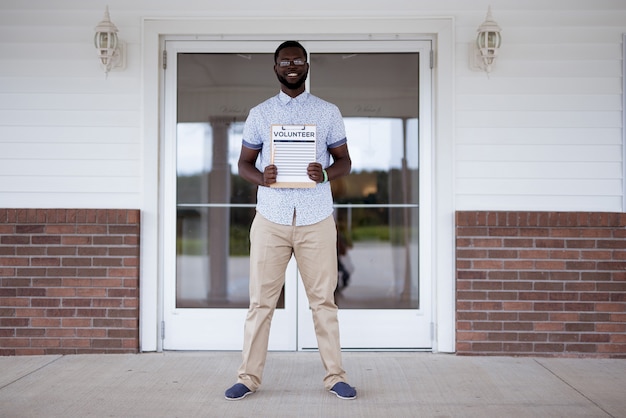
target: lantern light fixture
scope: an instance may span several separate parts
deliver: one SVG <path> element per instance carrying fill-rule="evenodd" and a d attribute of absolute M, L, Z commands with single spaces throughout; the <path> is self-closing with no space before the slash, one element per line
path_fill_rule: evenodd
<path fill-rule="evenodd" d="M 106 6 L 103 20 L 95 27 L 94 44 L 101 67 L 107 76 L 112 69 L 123 69 L 125 65 L 124 48 L 124 44 L 118 39 L 118 29 L 110 20 L 109 10 L 108 6 Z"/>
<path fill-rule="evenodd" d="M 472 68 L 476 70 L 481 70 L 489 74 L 492 70 L 501 45 L 501 28 L 493 19 L 491 9 L 489 5 L 485 21 L 478 27 L 477 32 L 476 40 L 473 45 L 471 57 L 473 59 Z"/>

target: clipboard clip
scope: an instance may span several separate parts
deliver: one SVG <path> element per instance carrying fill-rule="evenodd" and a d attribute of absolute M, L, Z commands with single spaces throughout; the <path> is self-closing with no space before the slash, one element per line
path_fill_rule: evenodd
<path fill-rule="evenodd" d="M 304 124 L 301 129 L 299 126 L 290 125 L 286 127 L 287 126 L 283 125 L 281 127 L 283 131 L 292 130 L 306 130 L 306 126 Z"/>

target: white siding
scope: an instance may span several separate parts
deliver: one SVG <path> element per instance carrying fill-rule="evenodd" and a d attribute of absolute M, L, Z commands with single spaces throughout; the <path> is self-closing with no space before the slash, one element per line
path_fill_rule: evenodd
<path fill-rule="evenodd" d="M 495 69 L 489 78 L 475 75 L 464 65 L 473 34 L 472 27 L 465 27 L 466 19 L 459 19 L 457 37 L 456 142 L 456 210 L 560 210 L 621 211 L 623 199 L 621 33 L 626 32 L 626 2 L 587 2 L 577 1 L 567 8 L 564 2 L 545 2 L 548 9 L 534 12 L 493 8 L 494 17 L 503 29 L 503 45 Z M 561 6 L 549 8 L 555 3 Z"/>
<path fill-rule="evenodd" d="M 282 1 L 241 0 L 235 7 L 230 1 L 168 0 L 109 1 L 111 16 L 127 46 L 127 69 L 105 78 L 98 65 L 92 45 L 93 27 L 101 20 L 105 3 L 77 0 L 1 1 L 0 7 L 0 207 L 140 207 L 142 203 L 142 180 L 141 29 L 143 17 L 291 16 L 453 16 L 456 22 L 455 147 L 449 162 L 455 166 L 455 209 L 584 210 L 623 211 L 621 33 L 626 32 L 626 3 L 622 0 L 532 0 L 521 2 L 491 0 L 493 16 L 502 28 L 503 46 L 492 76 L 469 70 L 469 48 L 479 24 L 485 19 L 487 3 L 476 0 L 411 1 L 389 0 L 381 10 L 380 1 L 342 1 L 321 0 L 286 11 Z"/>
<path fill-rule="evenodd" d="M 90 6 L 90 10 L 76 10 L 83 5 L 78 2 L 1 2 L 0 7 L 0 139 L 0 207 L 74 207 L 97 208 L 141 208 L 141 130 L 139 45 L 138 40 L 140 19 L 133 18 L 136 27 L 129 30 L 122 22 L 118 23 L 128 46 L 128 69 L 123 72 L 112 72 L 107 79 L 99 67 L 92 44 L 93 28 L 103 18 L 104 6 Z"/>

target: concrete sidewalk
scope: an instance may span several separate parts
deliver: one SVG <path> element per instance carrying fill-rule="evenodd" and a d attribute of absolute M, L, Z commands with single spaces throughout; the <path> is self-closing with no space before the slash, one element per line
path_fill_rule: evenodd
<path fill-rule="evenodd" d="M 452 355 L 408 352 L 344 352 L 344 363 L 351 384 L 358 388 L 357 400 L 342 400 L 322 389 L 323 372 L 318 352 L 269 352 L 263 387 L 256 393 L 240 401 L 225 401 L 223 391 L 234 382 L 241 355 L 237 352 L 169 352 L 134 355 L 93 355 L 0 357 L 0 417 L 421 417 L 626 417 L 626 359 L 577 359 L 490 357 L 461 357 Z"/>

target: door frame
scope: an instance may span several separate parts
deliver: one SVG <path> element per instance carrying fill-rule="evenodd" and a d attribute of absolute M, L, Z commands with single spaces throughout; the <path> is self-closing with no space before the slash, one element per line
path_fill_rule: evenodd
<path fill-rule="evenodd" d="M 142 89 L 143 200 L 141 209 L 140 288 L 140 351 L 162 351 L 162 338 L 164 273 L 163 256 L 163 211 L 165 207 L 159 175 L 162 168 L 159 153 L 163 129 L 161 116 L 164 102 L 162 55 L 164 37 L 192 35 L 217 41 L 225 36 L 243 39 L 296 39 L 302 36 L 309 38 L 322 37 L 319 27 L 339 38 L 362 39 L 411 39 L 428 37 L 434 41 L 433 126 L 433 182 L 434 198 L 430 203 L 433 216 L 433 226 L 431 231 L 433 288 L 433 352 L 455 352 L 454 258 L 454 151 L 453 146 L 454 110 L 454 27 L 452 18 L 426 18 L 420 17 L 333 19 L 323 18 L 288 18 L 153 19 L 148 17 L 143 20 Z M 298 34 L 291 33 L 291 28 L 298 28 Z"/>
<path fill-rule="evenodd" d="M 248 308 L 207 308 L 177 307 L 177 284 L 180 279 L 176 265 L 179 257 L 175 252 L 177 209 L 176 175 L 177 171 L 176 142 L 180 100 L 171 100 L 182 93 L 178 90 L 179 54 L 250 53 L 264 53 L 270 55 L 279 41 L 263 41 L 251 46 L 249 41 L 225 39 L 218 41 L 197 40 L 193 37 L 171 40 L 166 37 L 167 69 L 165 75 L 162 154 L 161 182 L 166 204 L 162 209 L 164 221 L 162 225 L 164 252 L 163 325 L 161 329 L 164 350 L 235 350 L 243 345 L 241 326 Z M 342 348 L 346 349 L 371 350 L 432 350 L 432 281 L 430 229 L 432 223 L 430 205 L 419 205 L 419 243 L 415 249 L 414 261 L 418 267 L 419 307 L 413 308 L 378 309 L 366 308 L 339 310 Z M 419 202 L 432 202 L 432 125 L 431 110 L 432 70 L 429 66 L 433 40 L 351 40 L 330 38 L 321 40 L 301 40 L 309 52 L 311 62 L 320 54 L 377 54 L 382 57 L 389 53 L 418 53 L 419 105 L 418 127 L 419 151 Z M 317 349 L 317 341 L 305 292 L 295 268 L 287 269 L 284 292 L 284 307 L 275 310 L 269 342 L 269 349 L 283 351 Z M 308 77 L 307 91 L 316 91 L 314 77 Z"/>

